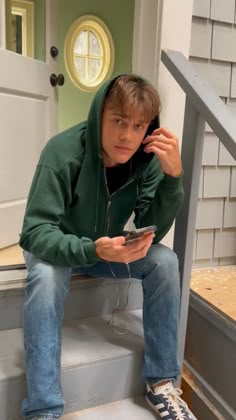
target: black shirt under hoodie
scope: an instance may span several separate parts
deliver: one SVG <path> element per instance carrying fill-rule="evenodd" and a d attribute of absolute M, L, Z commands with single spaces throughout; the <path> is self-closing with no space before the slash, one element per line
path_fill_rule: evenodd
<path fill-rule="evenodd" d="M 113 167 L 107 167 L 106 169 L 106 173 L 108 189 L 111 196 L 115 192 L 119 189 L 126 183 L 130 176 L 130 162 L 128 161 L 127 163 L 118 165 Z"/>

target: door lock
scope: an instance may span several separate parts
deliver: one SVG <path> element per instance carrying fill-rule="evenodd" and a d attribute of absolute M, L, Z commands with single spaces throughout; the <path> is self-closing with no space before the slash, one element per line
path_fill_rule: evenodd
<path fill-rule="evenodd" d="M 59 74 L 58 76 L 54 73 L 53 72 L 50 76 L 50 82 L 53 87 L 59 86 L 63 86 L 65 82 L 65 79 L 63 74 Z"/>

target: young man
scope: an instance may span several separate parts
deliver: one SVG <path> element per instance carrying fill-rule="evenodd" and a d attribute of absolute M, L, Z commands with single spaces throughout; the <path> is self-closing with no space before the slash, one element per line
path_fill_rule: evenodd
<path fill-rule="evenodd" d="M 194 419 L 187 406 L 179 396 L 180 391 L 174 389 L 173 384 L 180 372 L 177 357 L 177 343 L 180 293 L 178 263 L 175 253 L 159 243 L 170 228 L 183 201 L 182 172 L 178 141 L 167 129 L 158 127 L 160 102 L 157 92 L 148 82 L 135 75 L 122 75 L 104 84 L 97 93 L 91 106 L 87 121 L 69 129 L 51 139 L 42 152 L 34 177 L 29 195 L 20 242 L 24 252 L 28 273 L 25 295 L 24 318 L 25 353 L 28 394 L 22 405 L 22 412 L 26 419 L 56 419 L 62 417 L 64 405 L 60 382 L 60 363 L 61 325 L 63 317 L 63 302 L 69 287 L 72 267 L 91 276 L 112 277 L 111 269 L 120 277 L 127 277 L 127 263 L 132 277 L 142 280 L 144 294 L 143 315 L 145 345 L 143 377 L 147 385 L 147 401 L 162 419 Z M 133 211 L 135 215 L 134 222 L 137 228 L 157 224 L 157 231 L 125 246 L 124 227 Z"/>

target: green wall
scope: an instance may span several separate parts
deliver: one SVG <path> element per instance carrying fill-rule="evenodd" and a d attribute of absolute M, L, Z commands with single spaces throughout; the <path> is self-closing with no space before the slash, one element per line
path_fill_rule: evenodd
<path fill-rule="evenodd" d="M 59 88 L 59 127 L 60 131 L 81 121 L 86 119 L 90 104 L 95 92 L 84 92 L 75 86 L 71 80 L 66 70 L 64 60 L 64 44 L 67 33 L 72 23 L 79 17 L 85 14 L 90 14 L 98 16 L 108 27 L 112 35 L 115 48 L 115 63 L 112 76 L 125 72 L 130 72 L 132 68 L 132 52 L 133 32 L 134 10 L 134 0 L 71 0 L 67 1 L 63 0 L 59 0 L 59 72 L 64 74 L 65 78 L 65 85 Z"/>

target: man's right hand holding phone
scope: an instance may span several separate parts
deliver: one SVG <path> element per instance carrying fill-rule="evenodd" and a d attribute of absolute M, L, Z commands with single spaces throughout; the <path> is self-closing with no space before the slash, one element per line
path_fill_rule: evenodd
<path fill-rule="evenodd" d="M 112 238 L 108 237 L 102 237 L 95 241 L 97 254 L 100 259 L 111 262 L 130 263 L 145 257 L 152 243 L 155 236 L 154 232 L 146 233 L 136 240 L 126 245 L 126 241 L 125 236 L 120 236 Z"/>

